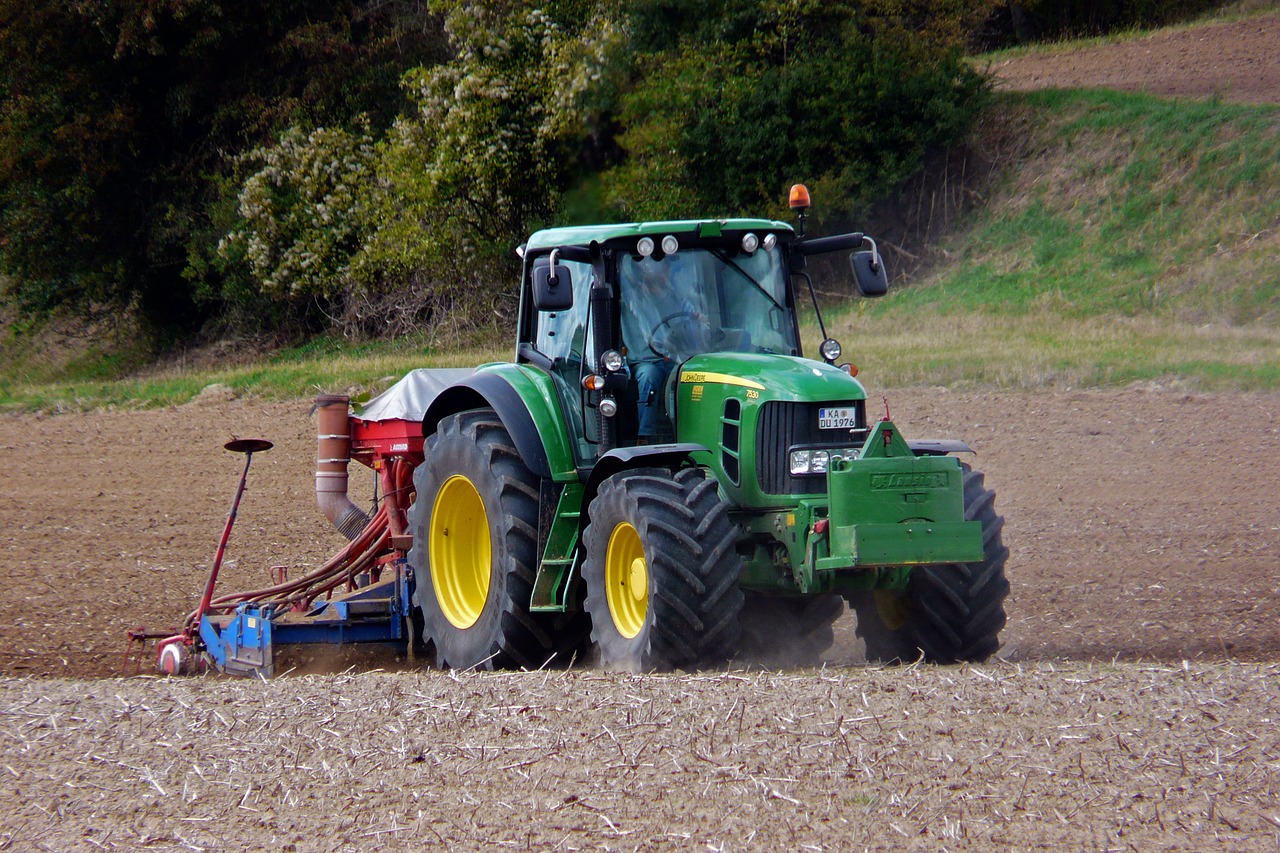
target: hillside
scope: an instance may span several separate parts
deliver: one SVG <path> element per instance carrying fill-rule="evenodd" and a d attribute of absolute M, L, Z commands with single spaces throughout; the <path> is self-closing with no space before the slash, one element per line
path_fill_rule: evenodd
<path fill-rule="evenodd" d="M 997 103 L 967 149 L 902 201 L 925 212 L 903 238 L 927 257 L 923 264 L 909 252 L 889 256 L 905 269 L 922 268 L 879 303 L 856 303 L 834 324 L 859 366 L 893 384 L 937 384 L 1036 388 L 1122 385 L 1137 381 L 1211 388 L 1275 388 L 1280 379 L 1280 108 L 1251 101 L 1280 98 L 1280 60 L 1270 48 L 1280 30 L 1280 14 L 1157 34 L 1138 40 L 1000 56 L 991 63 L 998 77 Z M 934 209 L 952 209 L 937 238 Z"/>

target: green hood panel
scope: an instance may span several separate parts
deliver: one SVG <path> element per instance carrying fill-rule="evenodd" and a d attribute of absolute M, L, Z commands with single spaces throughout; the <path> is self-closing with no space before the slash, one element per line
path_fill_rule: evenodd
<path fill-rule="evenodd" d="M 681 385 L 714 385 L 735 389 L 756 391 L 760 400 L 801 401 L 832 401 L 865 400 L 867 395 L 861 383 L 838 368 L 818 361 L 788 355 L 749 353 L 706 353 L 691 358 L 682 365 L 679 380 Z M 750 399 L 757 399 L 757 395 L 744 395 Z"/>
<path fill-rule="evenodd" d="M 824 363 L 787 355 L 755 353 L 705 353 L 687 360 L 680 369 L 675 390 L 677 441 L 697 444 L 710 449 L 694 458 L 714 471 L 731 501 L 744 508 L 769 508 L 793 505 L 798 493 L 786 472 L 788 447 L 793 443 L 810 444 L 818 427 L 818 409 L 826 403 L 863 408 L 867 392 L 858 381 L 837 368 Z M 851 446 L 859 440 L 848 431 L 823 431 L 820 439 Z M 782 423 L 793 423 L 800 432 L 793 432 Z M 776 415 L 764 418 L 766 410 L 773 410 Z M 815 480 L 808 488 L 822 488 Z"/>

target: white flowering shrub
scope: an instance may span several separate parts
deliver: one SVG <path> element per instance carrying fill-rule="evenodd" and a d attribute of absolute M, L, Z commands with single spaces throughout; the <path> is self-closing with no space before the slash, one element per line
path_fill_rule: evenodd
<path fill-rule="evenodd" d="M 352 255 L 361 246 L 362 211 L 368 206 L 376 153 L 368 128 L 361 125 L 354 132 L 336 128 L 318 128 L 306 133 L 298 127 L 289 128 L 274 146 L 255 149 L 242 156 L 242 163 L 257 168 L 247 177 L 238 194 L 239 225 L 219 242 L 218 253 L 225 260 L 241 260 L 260 283 L 263 293 L 277 297 L 312 295 L 332 296 L 348 282 Z"/>
<path fill-rule="evenodd" d="M 222 239 L 218 252 L 226 263 L 248 269 L 265 294 L 282 299 L 418 289 L 429 280 L 446 302 L 475 290 L 476 268 L 492 268 L 495 258 L 507 262 L 530 228 L 545 222 L 555 213 L 568 169 L 595 114 L 609 98 L 606 70 L 621 41 L 617 26 L 592 3 L 469 2 L 442 0 L 430 4 L 433 12 L 444 15 L 454 58 L 445 64 L 408 70 L 402 81 L 412 107 L 375 143 L 364 125 L 351 132 L 335 128 L 291 129 L 276 145 L 251 152 L 242 159 L 254 169 L 239 189 L 239 224 Z M 568 21 L 556 21 L 558 6 Z"/>
<path fill-rule="evenodd" d="M 391 128 L 379 161 L 380 193 L 366 253 L 357 263 L 362 275 L 477 259 L 509 258 L 530 228 L 547 221 L 556 211 L 568 168 L 607 92 L 606 70 L 620 42 L 615 22 L 598 12 L 585 19 L 575 16 L 595 4 L 506 2 L 471 3 L 457 1 L 432 3 L 433 10 L 443 12 L 456 57 L 445 65 L 408 71 L 403 80 L 415 109 Z M 566 21 L 556 20 L 557 6 L 566 7 Z"/>

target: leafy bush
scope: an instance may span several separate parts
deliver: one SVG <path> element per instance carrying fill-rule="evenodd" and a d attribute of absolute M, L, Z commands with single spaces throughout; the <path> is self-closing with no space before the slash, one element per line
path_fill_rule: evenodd
<path fill-rule="evenodd" d="M 88 0 L 72 3 L 31 3 L 26 0 L 0 0 L 0 269 L 3 299 L 28 318 L 47 316 L 57 308 L 79 311 L 137 309 L 151 327 L 189 332 L 220 307 L 225 283 L 217 281 L 214 247 L 222 233 L 212 222 L 226 200 L 218 186 L 235 154 L 267 142 L 288 125 L 350 124 L 356 114 L 368 114 L 375 128 L 386 127 L 399 105 L 399 70 L 439 55 L 439 27 L 415 4 L 337 0 L 228 3 L 221 0 Z"/>
<path fill-rule="evenodd" d="M 620 142 L 627 155 L 624 162 L 605 176 L 605 196 L 623 215 L 639 217 L 777 212 L 786 186 L 802 179 L 835 204 L 846 212 L 907 178 L 918 167 L 925 150 L 960 135 L 985 100 L 985 81 L 962 61 L 961 43 L 972 22 L 974 9 L 958 3 L 855 2 L 827 3 L 763 0 L 754 3 L 734 2 L 723 22 L 736 41 L 724 40 L 725 31 L 699 24 L 696 10 L 687 10 L 689 27 L 682 30 L 674 20 L 683 4 L 665 10 L 661 28 L 643 11 L 632 24 L 642 44 L 659 48 L 639 59 L 640 80 L 622 101 Z M 663 48 L 660 43 L 672 37 L 676 44 Z"/>
<path fill-rule="evenodd" d="M 600 13 L 561 24 L 552 14 L 578 14 L 582 3 L 441 2 L 432 7 L 443 13 L 454 58 L 448 62 L 409 70 L 402 79 L 413 110 L 396 121 L 375 145 L 366 128 L 354 133 L 325 127 L 306 134 L 293 128 L 274 146 L 252 152 L 246 160 L 262 164 L 239 187 L 238 221 L 222 241 L 220 252 L 229 275 L 240 265 L 261 283 L 262 292 L 276 300 L 339 299 L 334 312 L 362 332 L 374 327 L 369 314 L 389 304 L 376 294 L 403 291 L 425 313 L 491 296 L 512 265 L 514 248 L 530 228 L 554 215 L 591 109 L 597 109 L 617 38 L 613 21 Z"/>
<path fill-rule="evenodd" d="M 348 281 L 351 255 L 358 248 L 362 209 L 368 200 L 367 186 L 374 172 L 374 148 L 366 124 L 353 133 L 335 128 L 320 128 L 307 133 L 296 127 L 290 128 L 273 147 L 251 150 L 243 159 L 261 166 L 248 177 L 239 193 L 239 213 L 243 225 L 225 236 L 219 245 L 219 254 L 227 262 L 243 261 L 261 284 L 263 292 L 277 297 L 310 294 L 331 297 Z"/>
<path fill-rule="evenodd" d="M 446 64 L 410 70 L 404 80 L 414 111 L 397 122 L 383 146 L 379 169 L 381 193 L 370 224 L 370 237 L 356 266 L 365 281 L 430 265 L 479 262 L 509 269 L 514 249 L 529 229 L 549 220 L 557 213 L 560 194 L 586 131 L 590 114 L 602 104 L 619 39 L 614 21 L 587 3 L 463 2 L 441 3 L 457 58 Z"/>

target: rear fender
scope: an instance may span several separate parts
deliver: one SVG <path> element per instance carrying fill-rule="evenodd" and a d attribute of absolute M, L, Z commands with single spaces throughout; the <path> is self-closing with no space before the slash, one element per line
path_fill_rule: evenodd
<path fill-rule="evenodd" d="M 566 483 L 578 479 L 566 425 L 560 413 L 550 377 L 533 367 L 525 365 L 500 364 L 481 368 L 476 373 L 441 392 L 430 404 L 423 418 L 423 436 L 427 437 L 435 433 L 441 420 L 450 415 L 470 409 L 492 407 L 509 433 L 526 466 L 540 477 Z"/>

